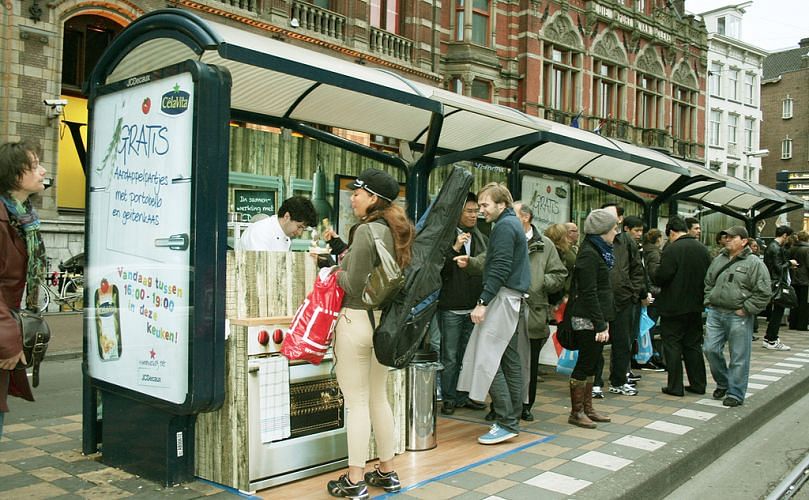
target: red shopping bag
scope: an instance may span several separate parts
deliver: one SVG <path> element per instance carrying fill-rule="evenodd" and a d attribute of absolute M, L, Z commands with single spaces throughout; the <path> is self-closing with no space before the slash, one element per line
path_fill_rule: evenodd
<path fill-rule="evenodd" d="M 329 269 L 324 269 L 315 283 L 314 288 L 308 295 L 296 312 L 289 333 L 284 337 L 280 353 L 290 360 L 304 360 L 316 365 L 320 364 L 331 343 L 333 333 L 340 311 L 345 291 L 337 284 L 337 273 L 328 273 Z"/>

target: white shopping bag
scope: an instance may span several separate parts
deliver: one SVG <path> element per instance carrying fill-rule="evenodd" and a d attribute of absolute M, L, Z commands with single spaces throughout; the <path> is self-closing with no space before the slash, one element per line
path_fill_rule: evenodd
<path fill-rule="evenodd" d="M 551 366 L 556 366 L 560 355 L 563 349 L 556 338 L 556 325 L 550 325 L 550 336 L 541 349 L 539 357 L 539 364 Z"/>

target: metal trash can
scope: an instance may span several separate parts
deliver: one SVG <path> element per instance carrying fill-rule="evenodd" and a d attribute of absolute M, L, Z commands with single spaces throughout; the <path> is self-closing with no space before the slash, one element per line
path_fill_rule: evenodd
<path fill-rule="evenodd" d="M 437 371 L 443 367 L 438 361 L 438 353 L 431 351 L 427 352 L 418 352 L 407 367 L 406 388 L 406 451 L 420 451 L 433 449 L 437 446 L 436 433 L 436 387 Z"/>

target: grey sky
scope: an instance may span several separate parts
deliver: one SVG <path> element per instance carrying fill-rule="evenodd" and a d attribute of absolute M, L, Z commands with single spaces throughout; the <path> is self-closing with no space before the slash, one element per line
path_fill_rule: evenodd
<path fill-rule="evenodd" d="M 797 47 L 800 39 L 809 37 L 809 0 L 753 0 L 753 4 L 747 9 L 743 17 L 742 30 L 742 40 L 763 49 L 770 51 Z M 686 0 L 686 11 L 696 14 L 729 5 L 737 5 L 745 2 L 729 0 Z"/>

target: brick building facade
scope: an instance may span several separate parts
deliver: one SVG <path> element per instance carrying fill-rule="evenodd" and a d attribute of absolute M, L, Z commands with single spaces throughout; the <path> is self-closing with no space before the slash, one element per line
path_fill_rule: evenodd
<path fill-rule="evenodd" d="M 707 36 L 703 23 L 683 14 L 683 1 L 649 0 L 317 0 L 169 0 L 168 6 L 185 9 L 249 30 L 363 64 L 386 68 L 427 84 L 439 86 L 556 121 L 573 124 L 621 140 L 652 147 L 696 161 L 704 157 L 705 95 L 707 68 Z M 80 85 L 105 45 L 118 31 L 144 13 L 167 7 L 167 3 L 150 0 L 59 0 L 48 3 L 35 0 L 5 3 L 0 53 L 3 78 L 0 87 L 0 141 L 28 138 L 38 141 L 57 187 L 44 193 L 40 208 L 49 253 L 58 261 L 82 251 L 83 217 L 83 173 L 72 141 L 69 121 L 80 131 L 87 118 Z M 62 97 L 71 100 L 62 117 L 51 118 L 43 100 Z"/>
<path fill-rule="evenodd" d="M 764 122 L 761 132 L 761 146 L 770 150 L 769 156 L 763 158 L 760 182 L 765 185 L 784 189 L 809 201 L 809 54 L 809 37 L 801 40 L 798 48 L 772 53 L 764 60 L 764 73 L 761 90 L 761 99 Z M 793 211 L 782 217 L 779 223 L 787 221 L 796 230 L 804 229 L 809 230 L 809 214 L 805 214 L 800 211 Z M 785 186 L 776 186 L 776 174 L 781 171 L 789 171 L 790 182 Z M 768 221 L 769 230 L 765 230 L 765 235 L 769 235 L 777 221 Z"/>

